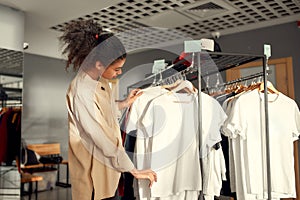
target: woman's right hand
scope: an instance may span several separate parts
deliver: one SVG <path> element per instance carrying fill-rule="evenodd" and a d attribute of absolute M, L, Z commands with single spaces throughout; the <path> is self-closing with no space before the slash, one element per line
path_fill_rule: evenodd
<path fill-rule="evenodd" d="M 140 179 L 148 179 L 150 181 L 149 185 L 150 189 L 154 181 L 157 182 L 157 174 L 153 171 L 149 169 L 145 170 L 140 170 L 134 169 L 131 171 L 130 172 L 135 178 Z"/>

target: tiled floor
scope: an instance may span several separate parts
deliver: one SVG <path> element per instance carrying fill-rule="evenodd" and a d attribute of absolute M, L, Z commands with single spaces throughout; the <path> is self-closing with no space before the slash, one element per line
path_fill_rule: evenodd
<path fill-rule="evenodd" d="M 20 199 L 20 179 L 18 171 L 16 167 L 14 166 L 0 166 L 0 200 L 15 200 Z"/>
<path fill-rule="evenodd" d="M 0 166 L 0 200 L 29 200 L 29 196 L 27 195 L 21 197 L 20 194 L 20 178 L 19 173 L 16 166 Z M 38 200 L 71 200 L 71 188 L 65 188 L 56 186 L 53 190 L 42 191 L 38 192 Z M 31 196 L 31 200 L 36 200 L 35 195 L 36 194 L 32 194 Z M 26 185 L 25 188 L 26 190 Z"/>

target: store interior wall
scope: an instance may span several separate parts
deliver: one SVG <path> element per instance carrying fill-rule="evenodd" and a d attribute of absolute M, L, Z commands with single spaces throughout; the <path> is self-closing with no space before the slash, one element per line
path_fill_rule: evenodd
<path fill-rule="evenodd" d="M 22 135 L 28 143 L 60 142 L 63 156 L 67 158 L 68 141 L 67 124 L 67 113 L 65 99 L 66 91 L 71 80 L 75 74 L 70 69 L 69 73 L 65 71 L 65 64 L 62 60 L 30 54 L 25 54 L 24 71 L 23 110 Z M 295 23 L 290 23 L 281 25 L 220 37 L 217 41 L 220 45 L 223 52 L 247 53 L 252 54 L 263 54 L 263 44 L 267 43 L 272 45 L 272 58 L 293 57 L 293 63 L 296 101 L 300 106 L 300 80 L 296 78 L 300 76 L 300 36 L 300 32 Z M 167 60 L 173 60 L 183 49 L 183 44 L 172 48 L 177 49 L 173 52 L 158 49 L 152 49 L 144 52 L 130 53 L 123 70 L 123 76 L 120 77 L 120 87 L 124 87 L 119 92 L 125 93 L 127 85 L 143 77 L 151 71 L 149 67 L 151 68 L 153 60 L 164 58 Z M 148 63 L 148 68 L 138 67 Z M 121 99 L 124 94 L 120 94 Z"/>
<path fill-rule="evenodd" d="M 23 94 L 22 136 L 26 143 L 46 143 L 57 142 L 61 143 L 61 150 L 63 158 L 67 158 L 68 141 L 67 126 L 67 111 L 65 97 L 67 88 L 75 73 L 71 71 L 67 72 L 65 69 L 65 62 L 58 59 L 30 54 L 24 54 L 24 61 Z"/>
<path fill-rule="evenodd" d="M 0 34 L 0 47 L 3 48 L 12 50 L 21 51 L 23 50 L 24 32 L 24 22 L 25 24 L 24 16 L 24 12 L 20 11 L 4 6 L 3 7 L 0 3 L 0 25 L 1 29 Z"/>

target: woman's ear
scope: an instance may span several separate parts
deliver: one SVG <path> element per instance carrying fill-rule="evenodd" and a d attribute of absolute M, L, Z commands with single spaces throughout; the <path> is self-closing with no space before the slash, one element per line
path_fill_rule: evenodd
<path fill-rule="evenodd" d="M 104 67 L 100 61 L 96 61 L 95 66 L 98 70 L 104 69 Z"/>
<path fill-rule="evenodd" d="M 105 67 L 103 65 L 100 61 L 96 61 L 95 66 L 95 67 L 100 73 L 101 74 L 105 71 Z"/>

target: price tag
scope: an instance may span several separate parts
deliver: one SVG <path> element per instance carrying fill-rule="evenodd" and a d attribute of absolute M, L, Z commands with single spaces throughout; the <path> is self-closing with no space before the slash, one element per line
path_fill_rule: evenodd
<path fill-rule="evenodd" d="M 200 40 L 201 42 L 201 48 L 204 50 L 214 51 L 214 40 L 210 39 L 208 39 L 204 38 Z"/>
<path fill-rule="evenodd" d="M 161 70 L 165 69 L 165 59 L 160 59 L 162 60 L 155 60 L 152 68 L 152 73 L 156 74 L 160 72 Z"/>
<path fill-rule="evenodd" d="M 184 41 L 184 52 L 187 53 L 200 52 L 201 50 L 201 40 L 192 40 L 190 41 Z"/>
<path fill-rule="evenodd" d="M 271 57 L 271 45 L 267 44 L 264 44 L 264 54 L 268 60 L 269 57 Z"/>
<path fill-rule="evenodd" d="M 212 39 L 208 39 L 204 38 L 200 40 L 198 40 L 184 41 L 184 52 L 187 53 L 200 52 L 201 50 L 205 50 L 214 51 L 214 41 Z"/>

